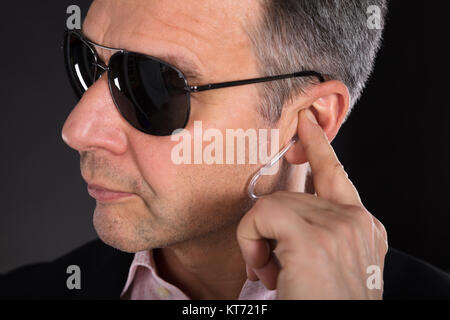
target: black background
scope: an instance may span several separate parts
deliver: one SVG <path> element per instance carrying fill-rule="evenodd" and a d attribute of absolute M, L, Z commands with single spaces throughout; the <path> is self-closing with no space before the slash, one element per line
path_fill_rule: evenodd
<path fill-rule="evenodd" d="M 428 2 L 424 5 L 417 5 L 410 2 L 392 0 L 383 45 L 377 60 L 374 72 L 361 99 L 333 144 L 339 157 L 357 188 L 365 205 L 387 227 L 390 245 L 421 258 L 445 270 L 450 271 L 450 218 L 448 206 L 449 197 L 449 101 L 449 55 L 446 47 L 449 37 L 445 19 L 438 18 L 439 14 L 445 12 L 444 1 Z M 0 155 L 0 204 L 0 273 L 24 264 L 53 259 L 96 237 L 92 224 L 92 214 L 95 203 L 88 195 L 80 175 L 78 153 L 66 146 L 61 139 L 62 126 L 75 101 L 65 74 L 60 46 L 67 16 L 66 9 L 71 4 L 80 5 L 84 16 L 91 1 L 3 1 L 0 10 Z"/>

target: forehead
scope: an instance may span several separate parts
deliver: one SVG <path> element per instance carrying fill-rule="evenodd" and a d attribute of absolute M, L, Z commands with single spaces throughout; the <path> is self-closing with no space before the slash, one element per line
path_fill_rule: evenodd
<path fill-rule="evenodd" d="M 196 64 L 202 73 L 211 75 L 219 73 L 226 64 L 228 71 L 240 71 L 234 62 L 248 63 L 252 58 L 250 42 L 245 31 L 249 23 L 253 23 L 255 12 L 259 7 L 257 0 L 180 0 L 163 1 L 157 0 L 95 0 L 92 5 L 83 26 L 83 33 L 93 41 L 106 46 L 126 49 L 159 57 L 170 55 L 175 56 L 182 56 Z"/>

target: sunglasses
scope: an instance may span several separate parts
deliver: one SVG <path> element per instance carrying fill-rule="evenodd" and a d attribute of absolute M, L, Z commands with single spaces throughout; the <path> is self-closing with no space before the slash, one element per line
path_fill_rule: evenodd
<path fill-rule="evenodd" d="M 185 128 L 189 119 L 191 94 L 203 91 L 298 77 L 317 77 L 321 83 L 325 81 L 322 75 L 314 71 L 305 71 L 282 75 L 193 86 L 189 84 L 186 77 L 180 69 L 155 57 L 121 49 L 106 47 L 95 43 L 87 39 L 77 30 L 66 30 L 64 37 L 64 53 L 66 69 L 72 85 L 78 99 L 107 71 L 109 89 L 115 105 L 120 113 L 128 123 L 138 130 L 147 134 L 158 136 L 169 136 L 177 129 Z M 108 50 L 117 51 L 111 57 L 107 66 L 100 60 L 95 47 Z"/>

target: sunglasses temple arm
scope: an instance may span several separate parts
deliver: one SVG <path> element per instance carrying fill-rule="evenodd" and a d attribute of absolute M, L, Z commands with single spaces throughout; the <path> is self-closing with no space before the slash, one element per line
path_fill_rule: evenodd
<path fill-rule="evenodd" d="M 242 80 L 225 82 L 209 84 L 200 86 L 190 86 L 186 87 L 187 91 L 192 92 L 206 91 L 207 90 L 223 88 L 242 85 L 252 84 L 271 81 L 279 80 L 297 77 L 307 77 L 312 76 L 318 78 L 320 82 L 325 82 L 325 78 L 319 73 L 314 71 L 304 71 L 295 73 L 276 76 L 258 78 Z"/>

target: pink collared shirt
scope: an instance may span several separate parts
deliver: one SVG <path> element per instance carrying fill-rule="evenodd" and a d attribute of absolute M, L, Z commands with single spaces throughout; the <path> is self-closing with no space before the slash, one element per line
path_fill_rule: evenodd
<path fill-rule="evenodd" d="M 135 253 L 133 261 L 130 267 L 127 280 L 121 294 L 121 299 L 126 300 L 190 300 L 190 298 L 177 287 L 167 282 L 158 276 L 156 269 L 152 249 Z M 247 280 L 244 285 L 240 293 L 239 300 L 272 300 L 276 299 L 276 290 L 269 290 L 263 285 L 261 281 L 253 281 Z"/>

